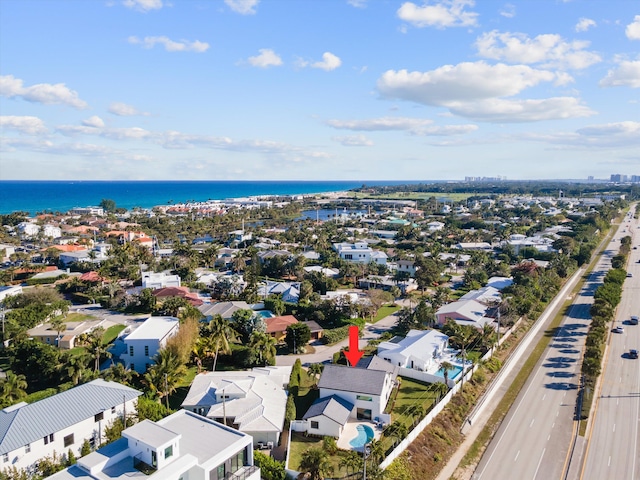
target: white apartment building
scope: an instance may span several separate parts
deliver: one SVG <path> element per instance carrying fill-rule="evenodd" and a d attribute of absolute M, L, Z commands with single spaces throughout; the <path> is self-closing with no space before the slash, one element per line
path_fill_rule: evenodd
<path fill-rule="evenodd" d="M 161 316 L 163 317 L 150 317 L 141 325 L 128 335 L 124 339 L 126 350 L 121 354 L 120 359 L 126 367 L 139 373 L 144 373 L 153 363 L 152 359 L 158 352 L 162 348 L 166 345 L 167 341 L 177 333 L 179 328 L 179 320 L 174 317 Z"/>
<path fill-rule="evenodd" d="M 157 289 L 171 287 L 181 287 L 181 280 L 179 275 L 168 275 L 163 272 L 159 273 L 151 272 L 142 272 L 142 287 L 144 288 Z"/>
<path fill-rule="evenodd" d="M 253 464 L 253 444 L 251 436 L 186 410 L 179 411 L 157 422 L 145 420 L 122 431 L 122 438 L 78 460 L 76 464 L 51 476 L 50 480 L 147 480 L 260 480 L 260 469 Z"/>
<path fill-rule="evenodd" d="M 136 413 L 136 400 L 142 393 L 119 383 L 98 379 L 30 404 L 22 402 L 0 411 L 0 471 L 12 467 L 29 471 L 39 460 L 55 455 L 66 455 L 69 450 L 78 456 L 85 440 L 89 441 L 92 447 L 97 447 L 104 439 L 105 428 L 109 426 L 115 418 Z"/>
<path fill-rule="evenodd" d="M 366 242 L 344 243 L 334 243 L 333 248 L 338 254 L 340 258 L 346 261 L 367 264 L 371 262 L 378 264 L 386 265 L 388 256 L 384 252 L 372 250 Z"/>

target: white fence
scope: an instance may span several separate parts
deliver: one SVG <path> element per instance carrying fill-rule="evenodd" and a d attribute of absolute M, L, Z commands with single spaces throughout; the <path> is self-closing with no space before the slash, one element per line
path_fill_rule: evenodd
<path fill-rule="evenodd" d="M 384 469 L 390 465 L 422 432 L 444 408 L 456 393 L 460 390 L 462 382 L 457 382 L 453 387 L 416 426 L 391 452 L 380 464 L 380 468 Z M 415 379 L 434 383 L 434 380 L 423 380 L 423 378 L 430 377 L 434 377 L 436 382 L 442 382 L 441 378 L 414 370 L 401 368 L 400 375 Z M 464 374 L 464 382 L 468 382 L 480 365 L 476 364 Z M 502 344 L 519 324 L 521 320 L 520 318 L 501 338 L 499 343 Z M 494 349 L 490 349 L 480 360 L 484 362 L 492 357 Z M 452 379 L 448 383 L 453 384 Z"/>

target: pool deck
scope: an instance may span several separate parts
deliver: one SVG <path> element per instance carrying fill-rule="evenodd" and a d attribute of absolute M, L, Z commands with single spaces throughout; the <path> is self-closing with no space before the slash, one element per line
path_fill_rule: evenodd
<path fill-rule="evenodd" d="M 358 436 L 357 427 L 359 425 L 368 425 L 374 432 L 374 437 L 377 441 L 381 435 L 381 430 L 377 428 L 375 422 L 349 419 L 343 430 L 343 433 L 337 441 L 337 445 L 340 449 L 349 450 L 362 451 L 362 447 L 353 448 L 349 442 Z"/>

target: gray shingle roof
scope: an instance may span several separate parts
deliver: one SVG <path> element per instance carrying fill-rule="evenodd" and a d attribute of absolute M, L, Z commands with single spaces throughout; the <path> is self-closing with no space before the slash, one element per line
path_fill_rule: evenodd
<path fill-rule="evenodd" d="M 360 393 L 374 395 L 381 395 L 383 389 L 385 384 L 385 380 L 388 373 L 384 371 L 360 369 L 336 365 L 326 365 L 317 387 L 348 392 Z"/>
<path fill-rule="evenodd" d="M 317 399 L 310 407 L 303 417 L 303 419 L 311 418 L 323 415 L 333 420 L 342 425 L 346 423 L 349 416 L 354 407 L 354 405 L 336 395 L 333 395 L 328 397 Z"/>
<path fill-rule="evenodd" d="M 41 439 L 46 435 L 57 432 L 104 411 L 136 398 L 141 395 L 139 391 L 116 382 L 108 382 L 101 379 L 97 379 L 53 396 L 21 407 L 8 407 L 0 412 L 0 454 L 4 454 Z"/>

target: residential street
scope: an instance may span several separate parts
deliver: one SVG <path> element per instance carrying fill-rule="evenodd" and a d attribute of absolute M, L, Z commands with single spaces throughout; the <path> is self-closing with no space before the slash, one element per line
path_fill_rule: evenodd
<path fill-rule="evenodd" d="M 303 365 L 309 365 L 315 363 L 321 363 L 332 360 L 333 355 L 348 345 L 348 338 L 333 345 L 323 345 L 316 342 L 312 345 L 315 349 L 315 353 L 311 354 L 293 355 L 280 355 L 276 357 L 276 366 L 292 366 L 299 357 Z M 371 340 L 378 338 L 385 332 L 390 330 L 396 323 L 398 319 L 396 313 L 383 318 L 374 324 L 367 324 L 362 338 L 360 338 L 359 345 L 361 349 Z M 402 307 L 409 306 L 409 300 L 396 300 L 396 304 Z"/>

